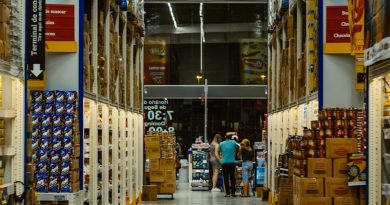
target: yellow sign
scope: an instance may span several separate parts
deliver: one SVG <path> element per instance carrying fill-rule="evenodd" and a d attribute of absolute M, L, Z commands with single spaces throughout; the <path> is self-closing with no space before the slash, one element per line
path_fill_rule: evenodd
<path fill-rule="evenodd" d="M 351 54 L 354 55 L 357 53 L 363 53 L 364 51 L 364 16 L 365 14 L 364 9 L 365 5 L 364 4 L 364 0 L 348 0 L 349 19 L 351 38 Z"/>
<path fill-rule="evenodd" d="M 76 53 L 77 51 L 77 42 L 73 41 L 46 41 L 45 44 L 45 51 L 48 52 L 52 52 L 69 53 Z"/>
<path fill-rule="evenodd" d="M 364 91 L 365 85 L 365 75 L 364 58 L 364 54 L 362 53 L 356 53 L 355 70 L 355 89 L 358 91 Z"/>

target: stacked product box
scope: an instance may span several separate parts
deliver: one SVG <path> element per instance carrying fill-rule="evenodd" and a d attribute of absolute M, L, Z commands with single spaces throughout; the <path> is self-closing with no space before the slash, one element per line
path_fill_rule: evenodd
<path fill-rule="evenodd" d="M 12 52 L 11 45 L 11 28 L 10 30 L 11 24 L 11 11 L 10 7 L 9 2 L 1 2 L 0 0 L 0 60 L 10 61 L 11 59 L 11 50 Z"/>
<path fill-rule="evenodd" d="M 362 147 L 363 137 L 357 134 L 356 130 L 360 128 L 357 121 L 361 121 L 360 124 L 364 124 L 364 117 L 360 118 L 361 111 L 356 109 L 325 109 L 319 113 L 319 121 L 313 121 L 311 124 L 311 129 L 304 129 L 304 136 L 294 136 L 290 138 L 290 147 L 292 151 L 292 158 L 294 166 L 294 176 L 293 180 L 294 194 L 294 204 L 314 204 L 355 205 L 359 204 L 359 199 L 364 200 L 365 196 L 358 193 L 358 187 L 352 187 L 358 185 L 364 185 L 366 176 L 365 168 L 366 164 L 364 153 L 357 153 L 365 150 Z"/>
<path fill-rule="evenodd" d="M 145 149 L 146 157 L 149 161 L 149 180 L 152 185 L 157 185 L 157 194 L 172 194 L 176 192 L 176 180 L 175 157 L 175 136 L 166 132 L 158 132 L 158 133 L 145 136 Z"/>
<path fill-rule="evenodd" d="M 74 192 L 79 190 L 79 164 L 80 146 L 77 115 L 77 110 L 78 102 L 77 92 L 73 91 L 52 91 L 46 90 L 44 91 L 31 91 L 31 122 L 32 128 L 31 133 L 32 159 L 33 179 L 35 186 L 36 192 Z"/>

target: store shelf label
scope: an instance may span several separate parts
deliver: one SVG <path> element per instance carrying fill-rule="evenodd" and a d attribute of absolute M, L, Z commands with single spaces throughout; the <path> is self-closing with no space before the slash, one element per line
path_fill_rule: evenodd
<path fill-rule="evenodd" d="M 54 195 L 54 200 L 57 201 L 65 201 L 66 199 L 65 195 Z"/>

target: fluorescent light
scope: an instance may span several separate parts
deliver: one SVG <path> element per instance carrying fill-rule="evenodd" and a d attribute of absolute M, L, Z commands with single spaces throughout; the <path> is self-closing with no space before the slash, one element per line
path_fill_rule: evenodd
<path fill-rule="evenodd" d="M 169 8 L 173 23 L 174 23 L 174 27 L 177 28 L 178 28 L 176 20 L 174 15 L 173 12 L 172 8 L 171 3 L 167 3 Z"/>
<path fill-rule="evenodd" d="M 202 18 L 203 15 L 203 3 L 200 3 L 199 14 Z"/>

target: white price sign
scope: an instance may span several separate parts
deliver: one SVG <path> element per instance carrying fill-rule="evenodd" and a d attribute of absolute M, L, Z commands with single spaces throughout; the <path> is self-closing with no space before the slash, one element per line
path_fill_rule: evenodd
<path fill-rule="evenodd" d="M 166 99 L 162 100 L 144 100 L 144 110 L 146 118 L 145 122 L 146 130 L 154 132 L 155 131 L 166 131 L 173 132 L 175 131 L 174 127 L 170 126 L 171 123 L 173 119 L 174 113 L 174 111 L 169 108 L 169 101 Z"/>

